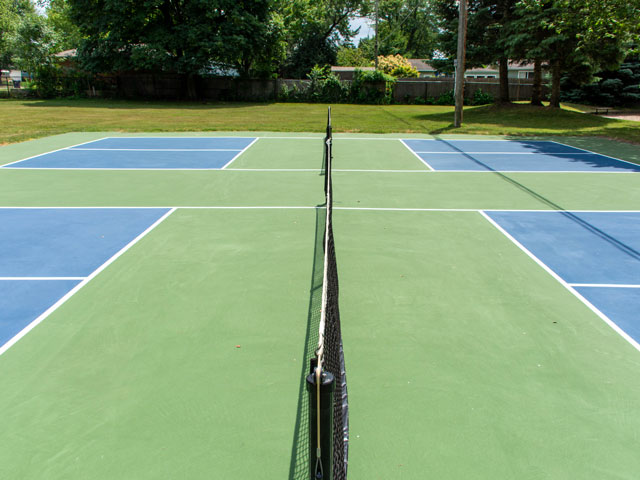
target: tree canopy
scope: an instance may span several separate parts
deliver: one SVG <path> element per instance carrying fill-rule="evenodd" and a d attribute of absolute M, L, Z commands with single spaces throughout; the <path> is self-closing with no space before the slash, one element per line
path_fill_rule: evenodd
<path fill-rule="evenodd" d="M 80 54 L 85 67 L 94 71 L 142 70 L 196 73 L 212 69 L 233 67 L 243 74 L 261 74 L 270 69 L 270 62 L 264 62 L 265 58 L 277 52 L 280 34 L 277 21 L 272 21 L 271 0 L 151 0 L 143 2 L 132 0 L 67 0 L 70 7 L 70 18 L 78 27 L 83 37 L 80 47 Z"/>
<path fill-rule="evenodd" d="M 357 47 L 353 19 L 359 17 L 378 18 L 378 54 L 427 59 L 442 71 L 451 71 L 456 50 L 458 0 L 143 0 L 38 0 L 45 8 L 46 16 L 35 8 L 35 0 L 0 0 L 0 65 L 31 70 L 48 62 L 54 52 L 78 47 L 80 64 L 86 70 L 96 72 L 136 71 L 222 74 L 233 70 L 242 76 L 280 76 L 304 79 L 314 67 L 332 64 L 359 66 L 370 65 L 376 54 L 376 38 L 364 38 Z M 552 104 L 559 104 L 560 83 L 563 77 L 573 85 L 589 82 L 595 73 L 617 68 L 632 46 L 640 44 L 640 0 L 469 0 L 467 67 L 500 65 L 501 101 L 508 101 L 507 67 L 509 60 L 535 62 L 536 84 L 540 84 L 541 65 L 552 73 Z"/>

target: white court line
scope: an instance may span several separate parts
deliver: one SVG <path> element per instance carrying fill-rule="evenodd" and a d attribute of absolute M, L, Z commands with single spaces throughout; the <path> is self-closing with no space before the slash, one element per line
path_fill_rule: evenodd
<path fill-rule="evenodd" d="M 483 211 L 478 212 L 497 229 L 554 278 L 575 296 L 614 330 L 637 350 L 640 351 L 640 344 L 637 342 L 616 324 L 584 297 L 571 285 L 565 281 L 549 267 L 530 251 L 525 247 Z"/>
<path fill-rule="evenodd" d="M 624 160 L 604 154 L 591 151 L 590 150 L 561 143 L 561 142 L 554 141 L 550 141 L 550 142 L 576 149 L 581 150 L 587 153 L 598 155 L 618 161 L 632 165 L 640 168 L 639 164 Z"/>
<path fill-rule="evenodd" d="M 138 149 L 134 148 L 81 148 L 69 147 L 68 150 L 79 151 L 135 151 L 172 152 L 198 152 L 219 151 L 223 151 L 240 152 L 242 149 L 165 149 L 143 148 Z"/>
<path fill-rule="evenodd" d="M 2 165 L 0 168 L 4 168 L 14 164 L 35 158 L 59 151 L 66 150 L 70 149 L 74 147 L 91 143 L 95 141 L 103 140 L 110 137 L 104 137 L 97 140 L 92 140 L 61 148 L 51 151 L 46 152 L 22 159 Z"/>
<path fill-rule="evenodd" d="M 229 139 L 233 140 L 238 139 L 253 139 L 258 137 L 252 136 L 231 136 L 225 135 L 227 136 L 118 136 L 114 137 L 114 136 L 105 137 L 99 140 L 108 139 L 181 139 L 185 140 L 194 139 Z"/>
<path fill-rule="evenodd" d="M 534 173 L 555 174 L 559 173 L 568 174 L 634 174 L 639 172 L 629 171 L 607 171 L 585 170 L 512 170 L 447 170 L 443 169 L 441 170 L 437 170 L 433 173 L 481 173 L 485 174 L 492 173 Z"/>
<path fill-rule="evenodd" d="M 83 280 L 87 277 L 0 277 L 0 281 L 51 281 L 72 280 Z"/>
<path fill-rule="evenodd" d="M 449 142 L 453 141 L 458 142 L 466 142 L 464 141 L 473 142 L 506 142 L 511 143 L 516 142 L 539 143 L 548 143 L 554 141 L 548 140 L 527 140 L 526 138 L 516 139 L 468 139 L 446 138 L 433 138 L 429 139 L 415 138 L 405 138 L 405 140 L 409 140 L 411 141 L 415 140 L 420 141 L 428 141 Z"/>
<path fill-rule="evenodd" d="M 436 170 L 428 163 L 423 159 L 411 148 L 406 144 L 404 140 L 400 139 L 399 141 L 417 158 L 424 164 L 432 171 Z"/>
<path fill-rule="evenodd" d="M 0 356 L 4 353 L 34 328 L 44 320 L 89 282 L 110 265 L 162 222 L 176 210 L 171 209 L 135 238 L 115 254 L 66 294 L 39 316 L 8 341 L 4 345 L 0 346 Z"/>
<path fill-rule="evenodd" d="M 3 166 L 8 170 L 24 171 L 33 170 L 80 171 L 179 171 L 183 172 L 192 171 L 196 172 L 201 171 L 209 171 L 213 172 L 220 171 L 251 172 L 320 172 L 320 169 L 289 169 L 267 168 L 263 169 L 243 168 L 220 168 L 222 167 L 200 168 L 126 168 L 120 167 L 116 168 L 68 167 L 33 167 Z M 631 171 L 614 171 L 572 170 L 568 171 L 558 170 L 432 170 L 396 170 L 366 169 L 334 169 L 333 172 L 376 173 L 400 173 L 469 174 L 521 173 L 552 174 L 562 173 L 565 174 L 636 174 L 639 172 Z"/>
<path fill-rule="evenodd" d="M 102 167 L 98 168 L 86 167 L 22 167 L 12 166 L 6 168 L 13 170 L 47 170 L 70 171 L 220 171 L 221 167 L 201 168 L 145 168 L 137 167 L 133 168 L 121 167 L 108 168 Z"/>
<path fill-rule="evenodd" d="M 319 168 L 258 168 L 227 168 L 223 171 L 230 171 L 241 172 L 245 171 L 250 172 L 314 172 L 319 173 L 323 170 Z M 333 172 L 338 171 L 334 169 Z"/>
<path fill-rule="evenodd" d="M 229 161 L 223 166 L 219 169 L 223 170 L 225 169 L 234 161 L 247 150 L 259 140 L 259 137 L 257 137 L 251 142 L 243 149 Z"/>
<path fill-rule="evenodd" d="M 281 206 L 277 205 L 273 206 L 239 206 L 205 205 L 201 206 L 195 205 L 184 205 L 180 206 L 170 205 L 140 206 L 66 206 L 31 206 L 27 207 L 21 206 L 0 206 L 0 210 L 9 209 L 203 209 L 222 210 L 227 209 L 232 210 L 236 209 L 240 210 L 247 209 L 308 209 L 325 208 L 322 206 L 312 206 L 308 205 L 290 206 L 285 205 Z M 564 210 L 542 209 L 499 209 L 447 208 L 377 207 L 354 207 L 334 206 L 334 210 L 388 211 L 411 211 L 434 212 L 515 212 L 538 213 L 640 213 L 640 210 Z"/>
<path fill-rule="evenodd" d="M 623 288 L 640 289 L 640 285 L 630 284 L 593 284 L 573 283 L 568 284 L 573 287 L 599 288 Z"/>
<path fill-rule="evenodd" d="M 445 152 L 435 151 L 417 151 L 414 153 L 435 154 L 455 154 L 462 155 L 466 154 L 473 155 L 481 154 L 492 155 L 542 155 L 546 156 L 563 155 L 594 155 L 594 152 L 578 152 L 572 153 L 550 152 L 466 152 L 468 151 L 460 152 L 453 152 L 449 151 Z"/>
<path fill-rule="evenodd" d="M 564 210 L 542 209 L 490 209 L 486 208 L 482 209 L 464 208 L 426 208 L 382 207 L 349 207 L 333 206 L 337 210 L 388 211 L 413 211 L 436 212 L 525 212 L 529 213 L 533 212 L 546 213 L 640 213 L 640 210 Z M 308 209 L 325 208 L 322 206 L 312 206 L 308 205 L 292 206 L 238 206 L 206 205 L 202 206 L 194 205 L 184 205 L 180 206 L 170 205 L 140 206 L 63 206 L 0 206 L 0 210 L 9 209 L 232 209 Z"/>

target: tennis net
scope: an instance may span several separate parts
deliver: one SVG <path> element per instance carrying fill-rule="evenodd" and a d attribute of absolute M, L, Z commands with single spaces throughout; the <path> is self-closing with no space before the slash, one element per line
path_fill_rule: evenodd
<path fill-rule="evenodd" d="M 332 137 L 331 108 L 328 112 L 326 135 L 324 139 L 323 169 L 325 174 L 326 216 L 324 239 L 324 264 L 321 312 L 319 328 L 319 339 L 315 357 L 312 361 L 312 371 L 307 380 L 309 385 L 311 410 L 315 412 L 315 418 L 311 418 L 311 467 L 312 479 L 346 480 L 348 457 L 348 409 L 345 364 L 340 323 L 338 276 L 332 222 L 333 189 L 331 172 L 332 162 Z"/>

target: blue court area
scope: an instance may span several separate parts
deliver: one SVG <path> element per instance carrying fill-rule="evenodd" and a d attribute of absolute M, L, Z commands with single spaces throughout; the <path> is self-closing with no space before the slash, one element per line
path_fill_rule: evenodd
<path fill-rule="evenodd" d="M 175 138 L 159 137 L 125 138 L 115 137 L 95 141 L 40 155 L 10 164 L 3 168 L 83 169 L 220 169 L 226 167 L 251 145 L 257 139 L 251 138 L 179 137 Z"/>
<path fill-rule="evenodd" d="M 640 259 L 640 212 L 533 212 L 498 211 L 485 213 L 541 261 L 588 300 L 636 341 L 640 342 Z"/>
<path fill-rule="evenodd" d="M 74 209 L 2 208 L 0 212 L 0 287 L 2 291 L 0 302 L 0 348 L 45 311 L 165 214 L 169 210 L 160 208 L 144 209 L 100 209 L 82 208 Z"/>
<path fill-rule="evenodd" d="M 640 172 L 640 166 L 624 161 L 550 141 L 466 140 L 417 140 L 403 140 L 404 144 L 427 165 L 438 171 L 519 171 L 542 172 Z"/>

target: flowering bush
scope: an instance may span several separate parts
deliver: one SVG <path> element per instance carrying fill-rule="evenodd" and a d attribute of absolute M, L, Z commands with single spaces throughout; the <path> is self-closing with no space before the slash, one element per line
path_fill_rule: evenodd
<path fill-rule="evenodd" d="M 418 70 L 412 67 L 408 60 L 401 55 L 397 54 L 396 55 L 380 56 L 378 58 L 379 69 L 388 74 L 397 78 L 418 77 L 419 73 Z"/>

